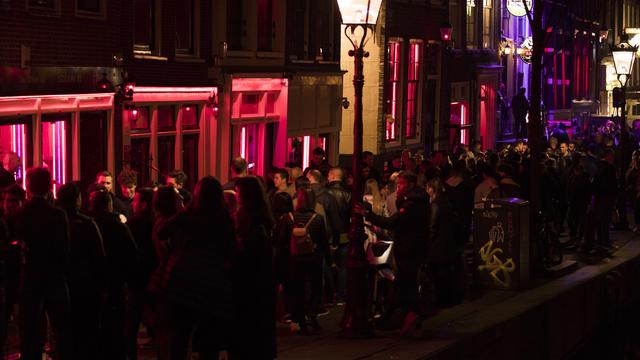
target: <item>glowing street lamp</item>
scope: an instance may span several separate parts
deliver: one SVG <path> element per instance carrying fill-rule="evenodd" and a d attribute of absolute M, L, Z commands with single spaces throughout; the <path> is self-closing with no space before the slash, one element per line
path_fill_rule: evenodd
<path fill-rule="evenodd" d="M 611 48 L 612 55 L 616 72 L 619 80 L 623 88 L 625 87 L 629 76 L 632 72 L 638 46 L 632 46 L 628 41 L 628 37 L 625 33 L 620 36 L 622 42 Z"/>
<path fill-rule="evenodd" d="M 352 164 L 354 177 L 351 200 L 351 225 L 349 233 L 349 242 L 348 257 L 346 262 L 347 272 L 347 292 L 346 305 L 341 325 L 343 332 L 343 336 L 351 338 L 364 338 L 373 336 L 374 332 L 369 313 L 369 303 L 368 276 L 369 268 L 364 248 L 365 235 L 363 218 L 353 210 L 357 204 L 361 202 L 364 193 L 362 171 L 363 133 L 363 107 L 362 103 L 364 82 L 363 65 L 363 58 L 368 57 L 369 53 L 364 50 L 367 39 L 367 33 L 375 27 L 381 6 L 382 0 L 337 0 L 345 30 L 345 34 L 354 48 L 348 52 L 349 56 L 354 57 L 354 121 L 353 160 Z"/>

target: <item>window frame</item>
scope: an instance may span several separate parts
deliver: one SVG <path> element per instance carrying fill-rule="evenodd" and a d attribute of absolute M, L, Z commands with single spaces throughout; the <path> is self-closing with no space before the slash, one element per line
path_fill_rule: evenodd
<path fill-rule="evenodd" d="M 30 13 L 35 15 L 50 16 L 61 16 L 61 0 L 53 0 L 54 6 L 51 8 L 45 6 L 31 5 L 30 2 L 34 0 L 26 0 L 26 10 Z"/>
<path fill-rule="evenodd" d="M 185 58 L 200 57 L 201 27 L 201 16 L 199 16 L 201 12 L 201 4 L 200 0 L 192 0 L 192 4 L 193 6 L 192 10 L 191 27 L 191 43 L 192 49 L 186 49 L 178 48 L 176 43 L 174 47 L 175 56 Z M 174 35 L 177 40 L 177 28 Z"/>
<path fill-rule="evenodd" d="M 384 92 L 384 120 L 385 128 L 384 135 L 385 143 L 390 144 L 399 143 L 401 139 L 401 130 L 398 121 L 403 119 L 403 90 L 404 86 L 403 67 L 404 40 L 401 38 L 389 38 L 386 45 L 385 77 L 384 82 L 385 91 Z M 394 74 L 393 79 L 390 79 L 391 73 L 391 57 L 390 44 L 397 44 L 398 47 L 395 60 L 397 61 L 393 61 L 394 67 Z M 393 100 L 387 97 L 394 91 L 387 87 L 395 87 L 395 91 L 397 95 L 395 102 L 395 107 L 391 103 L 392 110 L 395 109 L 395 114 L 387 112 L 387 103 Z M 388 134 L 390 128 L 395 130 L 395 136 L 391 137 Z M 393 121 L 390 125 L 387 119 L 388 114 L 394 117 Z"/>
<path fill-rule="evenodd" d="M 409 58 L 407 62 L 406 99 L 403 103 L 406 104 L 405 111 L 403 118 L 403 125 L 402 134 L 405 139 L 409 141 L 413 140 L 420 139 L 421 129 L 420 123 L 422 103 L 422 89 L 424 69 L 424 41 L 420 39 L 409 39 Z M 418 48 L 419 61 L 416 63 L 412 53 L 412 49 L 415 44 Z M 411 98 L 410 91 L 412 83 L 414 86 L 414 99 Z M 415 79 L 410 75 L 412 74 L 411 67 L 416 66 L 413 72 Z M 411 113 L 409 106 L 414 105 Z M 410 114 L 414 115 L 410 120 L 409 116 Z M 413 123 L 409 124 L 411 119 L 413 119 Z M 407 130 L 411 130 L 410 134 Z"/>
<path fill-rule="evenodd" d="M 152 15 L 150 27 L 151 33 L 149 37 L 152 43 L 148 44 L 137 44 L 135 36 L 135 0 L 134 0 L 133 7 L 134 5 L 133 20 L 134 24 L 133 39 L 133 47 L 134 57 L 139 56 L 159 55 L 161 52 L 161 31 L 162 27 L 161 24 L 162 14 L 161 10 L 162 6 L 161 0 L 149 0 L 149 2 L 154 8 L 150 10 Z"/>

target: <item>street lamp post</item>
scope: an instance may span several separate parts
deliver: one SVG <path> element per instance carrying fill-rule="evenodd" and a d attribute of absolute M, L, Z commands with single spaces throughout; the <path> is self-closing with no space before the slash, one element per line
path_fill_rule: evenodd
<path fill-rule="evenodd" d="M 627 132 L 626 115 L 626 88 L 627 82 L 632 72 L 638 46 L 632 46 L 628 41 L 628 36 L 624 33 L 620 36 L 621 42 L 617 45 L 612 47 L 611 49 L 615 70 L 619 81 L 621 85 L 621 97 L 622 97 L 620 105 L 621 109 L 620 116 L 621 114 L 621 132 Z"/>
<path fill-rule="evenodd" d="M 354 91 L 353 157 L 352 167 L 354 179 L 351 200 L 352 209 L 348 251 L 346 264 L 347 272 L 347 283 L 346 306 L 341 324 L 343 336 L 349 338 L 365 338 L 374 336 L 374 331 L 369 312 L 370 308 L 368 272 L 368 264 L 364 250 L 365 236 L 363 218 L 354 211 L 355 205 L 362 201 L 363 195 L 362 163 L 363 139 L 363 114 L 362 101 L 364 80 L 363 67 L 363 59 L 370 54 L 364 50 L 368 32 L 373 32 L 376 23 L 382 0 L 337 0 L 345 30 L 345 35 L 353 46 L 348 55 L 354 58 L 354 75 L 353 79 Z"/>

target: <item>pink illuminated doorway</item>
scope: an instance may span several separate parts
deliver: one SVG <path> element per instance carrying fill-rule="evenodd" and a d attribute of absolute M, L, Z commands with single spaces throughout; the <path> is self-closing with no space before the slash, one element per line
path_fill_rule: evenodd
<path fill-rule="evenodd" d="M 482 142 L 483 149 L 493 149 L 495 142 L 495 133 L 496 129 L 495 124 L 495 88 L 493 84 L 488 82 L 481 82 L 480 89 L 480 135 Z"/>
<path fill-rule="evenodd" d="M 41 152 L 42 165 L 48 168 L 51 173 L 53 181 L 53 189 L 54 197 L 57 193 L 58 189 L 70 179 L 70 175 L 71 164 L 69 163 L 70 157 L 67 156 L 71 150 L 69 141 L 70 129 L 69 123 L 70 118 L 70 114 L 54 114 L 50 115 L 43 115 L 41 128 L 42 132 L 42 143 Z"/>
<path fill-rule="evenodd" d="M 329 141 L 330 137 L 329 134 L 321 134 L 317 135 L 310 135 L 296 136 L 287 138 L 287 160 L 286 165 L 290 167 L 299 167 L 304 170 L 310 165 L 311 155 L 315 148 L 322 148 L 328 155 L 330 146 Z"/>
<path fill-rule="evenodd" d="M 469 107 L 467 102 L 453 102 L 450 106 L 450 122 L 451 126 L 450 139 L 453 148 L 461 144 L 464 145 L 470 145 L 471 127 L 469 120 Z"/>
<path fill-rule="evenodd" d="M 8 169 L 17 183 L 25 187 L 24 178 L 24 171 L 33 164 L 31 162 L 33 145 L 31 134 L 31 117 L 27 116 L 20 118 L 0 118 L 0 161 L 4 159 L 6 153 L 12 153 L 8 158 L 8 164 L 2 164 L 3 166 L 8 167 Z"/>
<path fill-rule="evenodd" d="M 277 132 L 277 123 L 251 123 L 249 124 L 241 124 L 234 126 L 233 149 L 234 157 L 238 156 L 244 158 L 247 163 L 247 172 L 251 175 L 264 175 L 270 170 L 273 165 L 273 150 L 275 135 Z"/>

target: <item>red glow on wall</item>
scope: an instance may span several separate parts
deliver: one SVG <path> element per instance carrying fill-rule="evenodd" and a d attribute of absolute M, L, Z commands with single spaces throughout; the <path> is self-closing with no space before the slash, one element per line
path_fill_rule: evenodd
<path fill-rule="evenodd" d="M 566 108 L 566 89 L 567 83 L 566 78 L 566 74 L 565 51 L 562 51 L 561 59 L 562 75 L 562 106 Z"/>
<path fill-rule="evenodd" d="M 240 156 L 244 159 L 246 159 L 247 151 L 246 146 L 248 142 L 246 136 L 247 138 L 247 133 L 246 128 L 244 125 L 241 129 L 241 133 L 240 138 L 241 136 L 240 149 Z"/>

